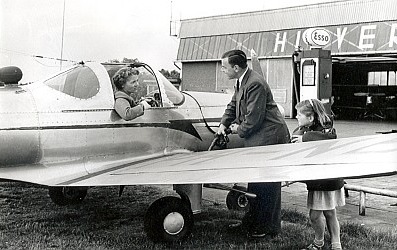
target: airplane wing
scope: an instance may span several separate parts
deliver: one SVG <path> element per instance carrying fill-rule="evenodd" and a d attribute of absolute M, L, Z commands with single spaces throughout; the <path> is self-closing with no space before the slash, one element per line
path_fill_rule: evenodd
<path fill-rule="evenodd" d="M 385 135 L 379 135 L 345 138 L 341 139 L 257 147 L 219 150 L 215 151 L 166 154 L 161 154 L 131 161 L 114 159 L 93 159 L 86 163 L 76 162 L 49 164 L 28 165 L 16 167 L 0 168 L 0 178 L 23 181 L 53 186 L 94 186 L 117 185 L 164 184 L 222 183 L 294 181 L 343 177 L 351 177 L 370 176 L 382 174 L 397 174 L 397 134 L 389 134 Z"/>

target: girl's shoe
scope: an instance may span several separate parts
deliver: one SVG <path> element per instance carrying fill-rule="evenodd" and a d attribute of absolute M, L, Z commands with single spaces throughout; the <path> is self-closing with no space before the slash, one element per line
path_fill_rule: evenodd
<path fill-rule="evenodd" d="M 313 243 L 311 244 L 304 249 L 305 250 L 322 250 L 322 245 L 321 247 L 316 245 Z"/>

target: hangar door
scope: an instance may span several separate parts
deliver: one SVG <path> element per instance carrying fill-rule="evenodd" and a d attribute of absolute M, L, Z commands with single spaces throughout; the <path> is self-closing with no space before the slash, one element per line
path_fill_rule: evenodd
<path fill-rule="evenodd" d="M 389 60 L 378 58 L 365 59 L 361 58 L 345 58 L 342 60 L 333 60 L 332 77 L 333 77 L 332 88 L 332 94 L 334 98 L 333 110 L 338 118 L 345 119 L 370 119 L 397 120 L 397 63 L 393 60 Z"/>
<path fill-rule="evenodd" d="M 184 62 L 182 65 L 182 79 L 181 88 L 182 90 L 193 91 L 216 92 L 216 62 Z"/>

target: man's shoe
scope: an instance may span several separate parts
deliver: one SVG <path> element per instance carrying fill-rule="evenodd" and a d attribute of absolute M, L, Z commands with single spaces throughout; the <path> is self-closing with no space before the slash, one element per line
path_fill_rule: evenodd
<path fill-rule="evenodd" d="M 247 233 L 247 229 L 246 225 L 245 225 L 241 222 L 237 222 L 239 223 L 235 223 L 228 225 L 227 231 L 230 233 L 241 234 L 242 234 L 246 235 Z"/>
<path fill-rule="evenodd" d="M 235 222 L 237 223 L 229 224 L 228 227 L 229 229 L 238 228 L 243 226 L 242 223 L 243 222 Z"/>

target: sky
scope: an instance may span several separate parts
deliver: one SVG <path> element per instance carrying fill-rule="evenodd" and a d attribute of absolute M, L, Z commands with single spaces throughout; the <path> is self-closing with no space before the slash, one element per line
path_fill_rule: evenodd
<path fill-rule="evenodd" d="M 22 69 L 23 74 L 22 83 L 39 80 L 69 66 L 75 62 L 86 61 L 106 62 L 113 59 L 136 58 L 151 65 L 154 69 L 178 70 L 174 63 L 176 59 L 179 45 L 178 37 L 170 36 L 170 22 L 193 18 L 281 8 L 327 2 L 333 2 L 337 0 L 282 0 L 273 1 L 265 0 L 149 0 L 34 0 L 0 0 L 0 67 L 11 66 L 17 66 Z M 67 60 L 60 65 L 60 58 Z"/>

